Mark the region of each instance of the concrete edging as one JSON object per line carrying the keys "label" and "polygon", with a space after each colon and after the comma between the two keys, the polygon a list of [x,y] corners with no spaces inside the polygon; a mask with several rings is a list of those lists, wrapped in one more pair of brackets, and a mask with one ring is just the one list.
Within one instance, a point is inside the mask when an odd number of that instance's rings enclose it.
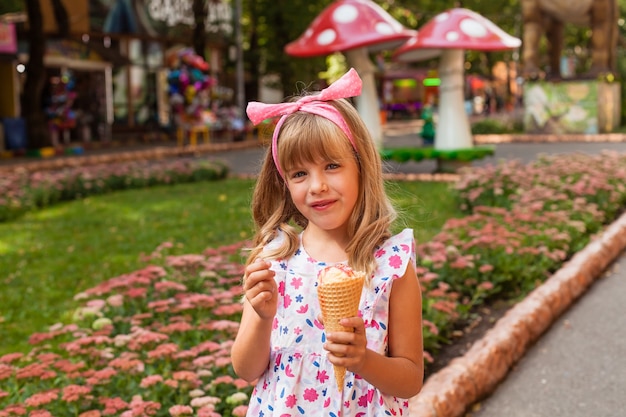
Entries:
{"label": "concrete edging", "polygon": [[478,144],[521,143],[553,143],[576,142],[588,142],[592,143],[605,142],[626,142],[626,134],[619,133],[577,134],[566,134],[546,133],[524,134],[521,133],[517,134],[477,134],[473,136],[474,142]]}
{"label": "concrete edging", "polygon": [[451,361],[449,365],[427,379],[421,392],[410,400],[410,417],[459,417],[465,414],[468,407],[492,393],[500,382],[504,379],[514,364],[525,354],[528,349],[591,284],[602,275],[607,268],[626,248],[626,213],[624,213],[581,251],[577,253],[545,282],[512,308],[487,332],[483,338],[475,343],[466,354]]}
{"label": "concrete edging", "polygon": [[255,141],[232,142],[199,144],[194,146],[188,145],[179,147],[157,146],[153,148],[137,150],[119,150],[115,148],[103,148],[104,152],[84,155],[78,155],[36,159],[26,159],[19,162],[0,165],[0,172],[27,171],[44,171],[93,165],[146,160],[156,160],[175,157],[188,157],[211,153],[244,149],[262,146],[261,142]]}

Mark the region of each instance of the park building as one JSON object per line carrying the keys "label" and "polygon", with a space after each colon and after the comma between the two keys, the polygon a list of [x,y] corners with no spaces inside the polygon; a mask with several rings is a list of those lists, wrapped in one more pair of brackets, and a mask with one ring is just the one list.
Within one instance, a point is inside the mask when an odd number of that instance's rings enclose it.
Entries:
{"label": "park building", "polygon": [[[51,0],[40,0],[45,46],[43,61],[46,76],[41,99],[48,125],[51,147],[63,148],[75,143],[96,145],[101,142],[141,138],[145,140],[171,132],[177,120],[173,104],[175,98],[184,102],[181,108],[188,109],[191,100],[205,114],[210,113],[214,124],[219,123],[221,109],[234,101],[234,76],[225,67],[234,67],[235,53],[234,12],[232,2],[225,0],[206,1],[206,14],[204,18],[205,48],[203,56],[194,55],[192,45],[195,22],[191,0],[61,0],[67,12],[68,31],[59,31]],[[26,149],[25,123],[20,107],[21,97],[28,72],[30,48],[28,40],[29,21],[24,11],[0,16],[0,76],[2,80],[0,91],[0,120],[4,126],[0,151]],[[180,75],[182,81],[172,79],[173,71]]]}

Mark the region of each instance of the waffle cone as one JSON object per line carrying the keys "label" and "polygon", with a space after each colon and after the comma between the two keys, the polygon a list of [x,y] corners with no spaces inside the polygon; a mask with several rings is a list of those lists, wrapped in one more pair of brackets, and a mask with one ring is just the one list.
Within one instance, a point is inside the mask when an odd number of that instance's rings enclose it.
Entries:
{"label": "waffle cone", "polygon": [[[354,317],[358,315],[358,309],[362,290],[364,282],[364,274],[358,273],[346,274],[344,278],[338,281],[324,283],[323,270],[319,276],[318,296],[325,328],[327,332],[340,331],[349,332],[353,332],[354,328],[347,328],[339,324],[339,321],[344,318]],[[346,370],[345,367],[337,366],[333,365],[335,379],[340,392],[343,388]]]}

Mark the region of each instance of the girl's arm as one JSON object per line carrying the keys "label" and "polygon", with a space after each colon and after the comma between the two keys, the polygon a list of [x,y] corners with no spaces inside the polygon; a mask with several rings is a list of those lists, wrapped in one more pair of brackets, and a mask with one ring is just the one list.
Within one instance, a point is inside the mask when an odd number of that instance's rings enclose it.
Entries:
{"label": "girl's arm", "polygon": [[259,378],[268,366],[270,354],[270,338],[273,320],[277,310],[277,288],[274,278],[274,272],[269,269],[271,263],[259,260],[246,268],[246,277],[244,281],[244,291],[245,295],[243,312],[238,332],[231,350],[231,358],[234,370],[244,380],[251,382]]}
{"label": "girl's arm", "polygon": [[[349,370],[356,373],[386,394],[402,398],[409,398],[415,395],[421,390],[423,383],[423,371],[422,307],[421,289],[413,266],[409,265],[403,277],[395,280],[390,295],[389,318],[389,347],[388,356],[384,356],[366,348],[365,330],[362,319],[357,317],[341,320],[342,325],[355,328],[355,333],[339,332],[327,335],[329,342],[329,360],[336,365],[343,365]],[[343,353],[345,357],[336,357],[332,352]]]}

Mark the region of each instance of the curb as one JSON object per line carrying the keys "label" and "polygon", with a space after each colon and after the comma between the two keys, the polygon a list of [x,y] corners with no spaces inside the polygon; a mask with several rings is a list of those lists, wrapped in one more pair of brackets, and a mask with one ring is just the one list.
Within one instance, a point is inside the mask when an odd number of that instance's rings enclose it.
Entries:
{"label": "curb", "polygon": [[582,295],[586,290],[626,248],[626,212],[601,233],[581,251],[577,253],[547,280],[524,299],[514,306],[487,332],[483,338],[475,343],[466,354],[451,361],[449,365],[428,378],[419,394],[410,399],[410,417],[462,417],[468,407],[492,393],[500,382],[504,379],[514,364],[525,354],[528,349],[576,299]]}
{"label": "curb", "polygon": [[579,134],[547,134],[541,133],[539,134],[478,134],[473,136],[475,144],[522,143],[552,143],[575,142],[588,142],[592,143],[605,142],[626,142],[626,134],[620,133]]}
{"label": "curb", "polygon": [[65,156],[46,159],[38,159],[28,160],[21,163],[15,163],[4,165],[0,165],[0,173],[22,170],[29,171],[40,171],[51,170],[100,164],[106,164],[142,160],[155,160],[173,157],[192,156],[217,152],[245,149],[262,146],[258,140],[251,141],[199,144],[194,146],[188,145],[181,147],[174,147],[160,146],[149,149],[139,150],[114,151],[98,154],[79,156]]}

